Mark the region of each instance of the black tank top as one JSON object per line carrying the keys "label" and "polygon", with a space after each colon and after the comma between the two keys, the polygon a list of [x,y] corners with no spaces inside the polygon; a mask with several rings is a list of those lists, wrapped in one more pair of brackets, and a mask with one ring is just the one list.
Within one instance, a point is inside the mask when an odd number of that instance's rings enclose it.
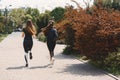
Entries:
{"label": "black tank top", "polygon": [[24,28],[23,27],[23,31],[25,34],[25,38],[23,39],[28,40],[32,40],[32,35]]}

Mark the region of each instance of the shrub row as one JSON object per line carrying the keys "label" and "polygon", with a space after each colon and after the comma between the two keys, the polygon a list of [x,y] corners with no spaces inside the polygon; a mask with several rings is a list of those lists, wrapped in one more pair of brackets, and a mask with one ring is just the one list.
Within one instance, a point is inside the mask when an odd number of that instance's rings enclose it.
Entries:
{"label": "shrub row", "polygon": [[79,51],[79,53],[83,54],[89,58],[90,59],[96,61],[102,61],[106,59],[106,57],[114,52],[117,54],[118,50],[118,49],[120,46],[120,11],[112,9],[106,9],[102,7],[99,5],[100,6],[95,6],[86,10],[80,9],[74,9],[71,7],[68,8],[66,13],[65,14],[65,19],[60,22],[56,25],[60,36],[60,40],[61,38],[65,38],[66,44],[73,48],[74,49]]}

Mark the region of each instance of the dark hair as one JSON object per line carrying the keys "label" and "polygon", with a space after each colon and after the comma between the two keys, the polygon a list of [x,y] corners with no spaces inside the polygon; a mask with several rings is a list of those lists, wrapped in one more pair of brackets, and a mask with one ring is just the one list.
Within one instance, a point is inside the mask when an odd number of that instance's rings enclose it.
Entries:
{"label": "dark hair", "polygon": [[54,20],[49,20],[49,22],[48,26],[50,27],[54,25]]}
{"label": "dark hair", "polygon": [[52,20],[50,20],[47,26],[43,32],[44,32],[45,36],[49,35],[48,34],[48,31],[53,27],[54,23],[54,21]]}

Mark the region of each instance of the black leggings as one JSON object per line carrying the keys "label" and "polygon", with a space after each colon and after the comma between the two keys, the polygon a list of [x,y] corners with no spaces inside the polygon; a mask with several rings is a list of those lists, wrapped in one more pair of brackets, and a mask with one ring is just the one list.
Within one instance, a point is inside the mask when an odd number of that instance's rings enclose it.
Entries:
{"label": "black leggings", "polygon": [[25,52],[28,53],[28,51],[31,51],[33,45],[33,41],[30,39],[31,40],[24,39],[23,45],[24,49]]}
{"label": "black leggings", "polygon": [[47,41],[47,46],[50,53],[50,56],[53,57],[54,55],[54,50],[56,43],[56,41]]}

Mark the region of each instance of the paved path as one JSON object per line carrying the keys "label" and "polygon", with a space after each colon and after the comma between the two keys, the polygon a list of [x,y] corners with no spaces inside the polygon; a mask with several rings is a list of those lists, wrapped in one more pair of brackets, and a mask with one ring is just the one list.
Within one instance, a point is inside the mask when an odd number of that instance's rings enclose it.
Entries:
{"label": "paved path", "polygon": [[32,51],[33,53],[33,59],[31,60],[29,60],[29,68],[25,68],[24,65],[25,64],[24,57],[24,53],[22,43],[23,39],[21,37],[21,33],[19,32],[15,33],[13,33],[11,34],[0,43],[0,80],[115,80],[115,79],[107,75],[100,70],[97,69],[86,63],[84,63],[78,60],[71,56],[68,56],[61,54],[65,46],[63,45],[57,45],[55,49],[55,57],[56,59],[54,64],[51,68],[48,64],[49,64],[49,54],[45,43],[37,41],[38,40],[34,39],[34,46]]}

